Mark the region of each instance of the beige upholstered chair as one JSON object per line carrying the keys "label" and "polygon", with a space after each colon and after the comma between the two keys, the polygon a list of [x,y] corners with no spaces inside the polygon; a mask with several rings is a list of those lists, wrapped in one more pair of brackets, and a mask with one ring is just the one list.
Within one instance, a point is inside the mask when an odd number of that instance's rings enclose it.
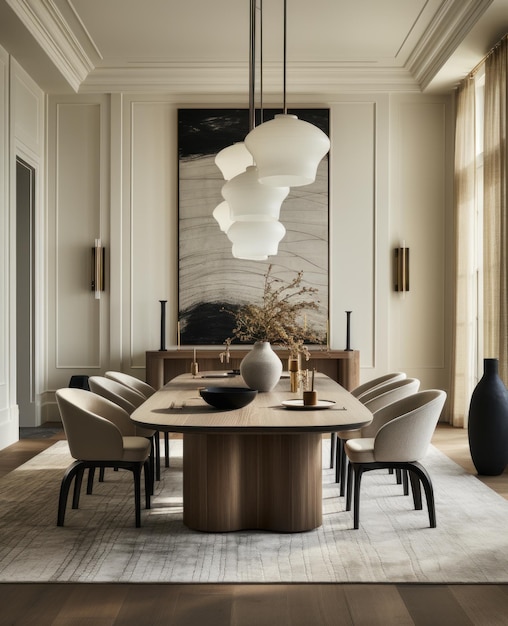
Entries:
{"label": "beige upholstered chair", "polygon": [[149,384],[135,377],[122,372],[112,371],[106,371],[105,377],[118,382],[126,386],[135,390],[146,398],[150,397],[156,390]]}
{"label": "beige upholstered chair", "polygon": [[405,378],[400,380],[386,384],[362,395],[359,399],[373,413],[387,405],[400,399],[418,392],[420,387],[420,380],[413,378]]}
{"label": "beige upholstered chair", "polygon": [[360,385],[351,391],[352,395],[359,398],[364,394],[373,390],[383,385],[405,379],[407,375],[403,372],[392,372],[394,373],[389,373],[366,382]]}
{"label": "beige upholstered chair", "polygon": [[91,376],[89,379],[89,385],[91,391],[114,402],[123,408],[129,415],[146,400],[145,396],[137,391],[109,378],[102,376]]}
{"label": "beige upholstered chair", "polygon": [[422,510],[421,484],[423,484],[427,502],[430,526],[436,527],[435,506],[431,479],[424,467],[419,462],[426,454],[446,399],[446,392],[439,390],[426,390],[402,399],[385,407],[376,413],[377,430],[369,425],[362,430],[362,437],[350,439],[345,443],[345,451],[350,463],[347,488],[346,510],[351,510],[352,484],[354,477],[354,529],[359,528],[360,489],[362,475],[365,471],[384,468],[407,471],[410,477],[415,509]]}
{"label": "beige upholstered chair", "polygon": [[[413,378],[402,378],[396,381],[382,385],[360,396],[359,400],[374,414],[380,409],[394,402],[418,392],[420,385],[420,380]],[[343,496],[345,491],[345,485],[347,458],[344,453],[344,442],[351,438],[362,436],[361,429],[342,431],[337,433],[337,455],[336,482],[341,482],[340,491],[340,495]]]}
{"label": "beige upholstered chair", "polygon": [[[124,409],[130,416],[146,399],[142,394],[114,380],[101,376],[90,376],[88,383],[91,391],[113,402]],[[155,444],[155,436],[157,431],[136,426],[136,435],[145,437],[150,440],[152,448],[151,455],[151,460],[152,478],[155,479],[156,466],[160,464],[160,457],[157,456],[157,447]]]}
{"label": "beige upholstered chair", "polygon": [[[131,375],[115,371],[106,371],[105,377],[120,383],[142,394],[145,398],[148,398],[155,393],[156,389],[147,383]],[[169,467],[169,436],[168,432],[164,432],[165,452],[165,467]],[[156,458],[160,460],[160,433],[158,432],[155,437],[156,454]],[[160,481],[160,465],[158,462],[155,469],[156,473],[155,479]]]}
{"label": "beige upholstered chair", "polygon": [[[370,392],[384,385],[398,381],[406,378],[406,374],[403,372],[392,372],[370,380],[358,386],[351,391],[351,394],[359,400],[365,393]],[[337,445],[337,433],[332,433],[330,440],[330,468],[334,467],[338,450]],[[336,473],[336,479],[339,480],[340,468]]]}
{"label": "beige upholstered chair", "polygon": [[[144,468],[146,509],[150,509],[151,482],[149,465],[150,443],[146,438],[135,436],[133,426],[128,414],[120,407],[112,402],[86,390],[73,388],[66,388],[56,391],[56,398],[71,454],[75,460],[66,471],[61,484],[58,508],[57,525],[63,527],[69,489],[74,479],[73,509],[78,509],[80,492],[84,470],[89,469],[88,493],[90,493],[93,479],[93,471],[96,467],[100,468],[111,467],[127,469],[133,472],[135,501],[135,523],[138,528],[141,524],[141,473]],[[122,435],[122,431],[133,434]]]}

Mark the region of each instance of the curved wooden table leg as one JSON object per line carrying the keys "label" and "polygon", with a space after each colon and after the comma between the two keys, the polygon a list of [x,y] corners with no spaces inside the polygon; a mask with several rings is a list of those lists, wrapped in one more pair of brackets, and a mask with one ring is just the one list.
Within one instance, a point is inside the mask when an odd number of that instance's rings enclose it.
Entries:
{"label": "curved wooden table leg", "polygon": [[183,465],[184,523],[191,529],[210,532],[221,532],[250,529],[261,529],[282,532],[297,532],[310,530],[322,525],[322,433],[309,432],[294,434],[184,434],[184,446]]}

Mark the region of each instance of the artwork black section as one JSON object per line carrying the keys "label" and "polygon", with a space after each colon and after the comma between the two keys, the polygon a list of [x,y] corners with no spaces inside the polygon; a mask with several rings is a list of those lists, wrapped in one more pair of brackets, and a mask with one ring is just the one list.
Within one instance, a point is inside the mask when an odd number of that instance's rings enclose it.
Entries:
{"label": "artwork black section", "polygon": [[[208,109],[204,110],[188,109],[179,109],[178,116],[179,159],[198,158],[202,156],[214,154],[236,142],[243,141],[249,130],[249,113],[247,109]],[[296,115],[301,119],[313,124],[329,135],[329,121],[328,110],[318,109],[289,109],[288,113]],[[262,111],[256,110],[256,126],[261,122],[261,114],[264,122],[273,119],[274,115],[283,112],[279,109],[267,109]]]}
{"label": "artwork black section", "polygon": [[226,339],[232,337],[232,332],[235,325],[234,317],[226,311],[235,311],[238,307],[238,305],[226,302],[218,303],[200,303],[188,310],[180,312],[181,336],[181,340],[182,344],[192,345],[211,344],[218,345],[223,344]]}

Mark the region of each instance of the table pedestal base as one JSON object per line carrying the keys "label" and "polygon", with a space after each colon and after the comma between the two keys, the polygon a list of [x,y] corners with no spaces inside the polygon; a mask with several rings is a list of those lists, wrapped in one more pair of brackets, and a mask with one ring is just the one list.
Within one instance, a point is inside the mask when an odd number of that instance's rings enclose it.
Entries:
{"label": "table pedestal base", "polygon": [[281,532],[297,532],[310,530],[322,525],[322,434],[311,432],[298,434],[184,434],[183,473],[184,523],[191,529],[209,532],[221,532],[252,529],[260,529]]}

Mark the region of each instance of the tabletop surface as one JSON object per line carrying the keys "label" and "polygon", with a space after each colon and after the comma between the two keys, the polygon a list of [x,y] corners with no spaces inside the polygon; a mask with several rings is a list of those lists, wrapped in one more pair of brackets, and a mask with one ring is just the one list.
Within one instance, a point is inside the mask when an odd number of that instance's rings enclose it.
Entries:
{"label": "tabletop surface", "polygon": [[317,373],[315,377],[315,388],[319,399],[335,402],[330,408],[317,410],[292,410],[283,406],[282,402],[301,398],[301,394],[291,393],[289,377],[284,373],[274,390],[270,392],[258,393],[253,402],[240,409],[224,411],[213,408],[204,401],[199,394],[199,389],[208,386],[225,386],[242,387],[246,386],[241,376],[227,376],[218,372],[204,372],[195,377],[190,374],[183,374],[173,379],[149,398],[133,412],[131,418],[136,424],[170,432],[237,432],[248,433],[305,432],[333,432],[361,427],[372,421],[372,413],[349,392],[326,375]]}

